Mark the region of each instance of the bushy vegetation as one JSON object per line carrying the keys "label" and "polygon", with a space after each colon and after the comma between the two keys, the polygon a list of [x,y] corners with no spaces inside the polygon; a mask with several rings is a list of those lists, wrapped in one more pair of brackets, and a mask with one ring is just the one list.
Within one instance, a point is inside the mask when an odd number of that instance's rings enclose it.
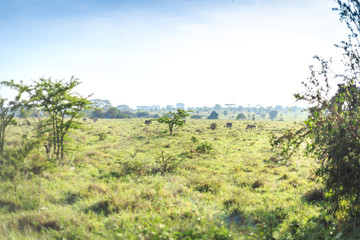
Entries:
{"label": "bushy vegetation", "polygon": [[[294,95],[298,101],[306,101],[309,105],[309,116],[303,123],[279,136],[273,138],[272,145],[279,150],[279,154],[285,159],[293,154],[298,148],[304,148],[307,155],[314,157],[321,165],[317,170],[317,175],[321,177],[324,183],[327,204],[323,206],[352,231],[356,233],[359,225],[360,191],[360,168],[359,164],[360,158],[360,143],[359,139],[360,133],[360,50],[359,38],[360,28],[360,1],[342,1],[338,1],[339,8],[333,9],[339,11],[341,20],[345,22],[351,32],[347,40],[335,46],[343,51],[342,67],[340,70],[332,65],[332,60],[326,60],[316,56],[318,65],[310,66],[311,75],[307,82],[303,82],[306,91]],[[311,195],[306,198],[311,199]]]}

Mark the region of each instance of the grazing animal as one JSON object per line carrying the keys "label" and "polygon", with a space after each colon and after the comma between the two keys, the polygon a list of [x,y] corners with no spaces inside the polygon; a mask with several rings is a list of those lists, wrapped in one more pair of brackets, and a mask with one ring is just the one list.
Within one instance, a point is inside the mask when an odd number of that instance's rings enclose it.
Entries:
{"label": "grazing animal", "polygon": [[92,119],[95,124],[98,120],[97,118],[93,118],[95,119]]}
{"label": "grazing animal", "polygon": [[226,126],[229,130],[230,129],[232,128],[232,123],[227,123]]}
{"label": "grazing animal", "polygon": [[150,125],[152,121],[150,120],[145,120],[145,125]]}
{"label": "grazing animal", "polygon": [[256,125],[252,125],[248,124],[246,128],[247,129],[252,129],[256,128]]}
{"label": "grazing animal", "polygon": [[83,118],[84,123],[87,119],[88,118]]}

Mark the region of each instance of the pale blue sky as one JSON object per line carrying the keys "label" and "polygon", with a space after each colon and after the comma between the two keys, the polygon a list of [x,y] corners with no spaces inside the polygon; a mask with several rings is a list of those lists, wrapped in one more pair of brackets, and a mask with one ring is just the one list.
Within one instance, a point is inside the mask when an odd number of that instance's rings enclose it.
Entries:
{"label": "pale blue sky", "polygon": [[[28,83],[40,77],[51,77],[57,79],[68,79],[73,75],[83,81],[78,90],[82,95],[94,93],[94,98],[109,99],[113,105],[126,104],[131,106],[176,104],[182,102],[189,106],[199,106],[232,103],[242,105],[250,104],[275,105],[290,105],[294,103],[292,95],[300,89],[300,82],[306,79],[309,74],[308,65],[312,63],[312,56],[316,54],[328,57],[335,54],[333,44],[346,39],[346,27],[338,21],[337,13],[330,11],[336,4],[331,0],[170,0],[166,1],[138,0],[127,1],[117,0],[1,0],[0,5],[0,80],[23,80]],[[4,90],[0,90],[0,95],[5,95]]]}

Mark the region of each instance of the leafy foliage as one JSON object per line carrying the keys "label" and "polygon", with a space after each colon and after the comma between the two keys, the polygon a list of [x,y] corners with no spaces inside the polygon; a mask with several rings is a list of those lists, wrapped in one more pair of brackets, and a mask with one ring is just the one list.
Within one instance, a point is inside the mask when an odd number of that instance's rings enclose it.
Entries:
{"label": "leafy foliage", "polygon": [[156,158],[156,162],[158,165],[160,172],[163,174],[169,173],[174,171],[179,164],[185,159],[183,158],[179,158],[179,157],[164,153],[164,151],[161,151],[161,152],[157,159]]}
{"label": "leafy foliage", "polygon": [[0,97],[0,155],[3,155],[5,142],[5,138],[6,130],[10,123],[11,124],[16,124],[14,117],[17,112],[26,105],[26,101],[22,98],[23,94],[27,89],[27,87],[22,84],[22,82],[18,84],[14,83],[14,81],[5,81],[1,82],[2,87],[3,86],[9,87],[17,91],[17,94],[14,100],[8,101],[5,99]]}
{"label": "leafy foliage", "polygon": [[170,132],[170,135],[172,135],[174,126],[183,126],[185,123],[185,118],[189,116],[190,116],[189,112],[182,109],[177,109],[177,111],[175,112],[170,112],[166,115],[164,115],[158,119],[158,122],[168,124]]}
{"label": "leafy foliage", "polygon": [[[304,146],[307,154],[311,155],[321,162],[321,166],[316,173],[323,178],[326,187],[327,197],[330,201],[330,209],[339,216],[343,215],[348,220],[360,217],[359,213],[360,203],[360,122],[360,62],[358,33],[360,32],[359,23],[360,6],[359,1],[342,1],[338,0],[339,8],[334,9],[340,12],[341,20],[346,22],[351,32],[348,42],[344,42],[336,46],[343,50],[343,57],[344,73],[334,73],[331,60],[327,61],[317,56],[315,58],[319,62],[319,67],[310,66],[311,75],[307,82],[303,83],[307,91],[295,95],[296,99],[305,101],[310,105],[308,118],[296,129],[286,131],[282,136],[275,137],[271,140],[273,147],[280,149],[281,155],[286,158],[290,157],[299,147]],[[333,81],[341,82],[336,86],[336,93],[332,91]]]}
{"label": "leafy foliage", "polygon": [[196,148],[196,152],[201,153],[207,154],[213,149],[212,145],[208,142],[204,142],[202,143]]}
{"label": "leafy foliage", "polygon": [[45,113],[46,119],[42,122],[42,126],[41,130],[43,134],[46,133],[47,143],[44,145],[49,156],[51,159],[51,148],[57,159],[58,158],[63,159],[64,155],[64,144],[65,138],[71,128],[76,128],[80,124],[78,120],[82,117],[84,110],[90,105],[90,101],[72,92],[74,88],[80,84],[79,80],[73,77],[66,83],[61,80],[57,80],[53,81],[51,78],[47,79],[42,78],[38,81],[30,89],[31,96],[30,101],[34,106]]}

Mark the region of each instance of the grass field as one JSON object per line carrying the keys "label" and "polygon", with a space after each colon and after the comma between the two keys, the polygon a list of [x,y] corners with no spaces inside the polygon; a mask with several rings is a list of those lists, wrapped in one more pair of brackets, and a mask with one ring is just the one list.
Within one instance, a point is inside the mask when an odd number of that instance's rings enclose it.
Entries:
{"label": "grass field", "polygon": [[[83,129],[73,130],[70,136],[67,158],[62,162],[46,160],[42,147],[31,152],[20,166],[8,166],[1,170],[0,199],[0,239],[321,239],[332,238],[332,219],[321,211],[317,200],[321,199],[321,184],[314,174],[317,164],[312,160],[298,155],[286,162],[275,158],[268,142],[271,135],[294,125],[290,122],[255,121],[233,121],[233,129],[226,129],[226,120],[188,120],[186,126],[174,129],[174,135],[170,136],[166,125],[154,122],[147,127],[141,119],[101,120],[96,123],[85,122]],[[24,134],[31,135],[31,129],[21,124],[10,129],[7,147],[19,147]],[[248,123],[258,126],[253,130],[245,130]],[[218,124],[215,130],[210,129],[211,122]]]}

